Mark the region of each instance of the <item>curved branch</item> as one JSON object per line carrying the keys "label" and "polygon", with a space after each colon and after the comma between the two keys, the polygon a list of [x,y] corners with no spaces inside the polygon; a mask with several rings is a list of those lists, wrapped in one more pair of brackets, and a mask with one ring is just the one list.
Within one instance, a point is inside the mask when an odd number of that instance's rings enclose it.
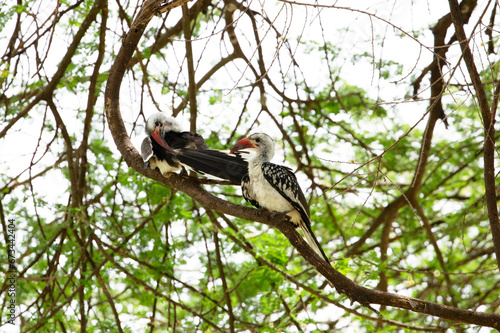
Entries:
{"label": "curved branch", "polygon": [[[204,190],[196,179],[174,174],[167,177],[162,177],[159,172],[149,169],[145,169],[140,155],[130,141],[120,113],[119,102],[120,87],[126,67],[151,17],[162,8],[162,0],[149,0],[145,2],[123,42],[122,46],[111,68],[105,92],[106,113],[110,130],[118,149],[129,166],[141,174],[183,192],[207,208],[229,215],[266,224],[275,227],[283,233],[294,247],[313,267],[333,284],[339,292],[346,294],[352,301],[356,301],[363,305],[377,304],[395,307],[436,316],[442,318],[500,329],[500,314],[469,311],[417,299],[366,288],[357,284],[333,268],[311,249],[291,224],[286,221],[284,214],[276,214],[266,211],[257,214],[255,209],[241,206],[218,198]],[[187,0],[177,0],[168,4],[172,8],[182,5]]]}
{"label": "curved branch", "polygon": [[499,97],[500,85],[498,85],[494,94],[495,99],[493,103],[494,108],[490,108],[485,90],[471,51],[468,40],[463,27],[464,22],[457,0],[449,0],[450,11],[462,52],[463,58],[476,93],[476,96],[483,120],[484,132],[485,137],[484,142],[484,179],[487,208],[497,262],[498,267],[500,268],[500,229],[499,214],[497,204],[497,198],[495,190],[495,130],[494,126],[497,101]]}

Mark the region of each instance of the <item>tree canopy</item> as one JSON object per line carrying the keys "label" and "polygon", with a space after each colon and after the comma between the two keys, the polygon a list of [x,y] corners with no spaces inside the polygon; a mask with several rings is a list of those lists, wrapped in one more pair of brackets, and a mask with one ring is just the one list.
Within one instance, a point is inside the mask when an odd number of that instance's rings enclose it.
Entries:
{"label": "tree canopy", "polygon": [[[500,328],[500,225],[497,206],[500,187],[495,123],[500,92],[497,1],[465,0],[445,3],[386,1],[260,1],[154,0],[138,1],[76,0],[51,2],[23,0],[0,3],[0,103],[3,110],[0,129],[1,169],[0,221],[6,250],[2,251],[1,330],[29,332],[215,332],[434,331],[485,332]],[[158,171],[146,169],[137,150],[144,136],[145,119],[159,110],[180,120],[186,128],[202,135],[211,149],[228,149],[239,139],[257,131],[269,134],[278,144],[274,162],[293,168],[310,204],[312,228],[332,264],[327,266],[281,213],[258,212],[243,200],[239,186],[176,173],[164,178]],[[12,298],[16,306],[14,326],[7,319]],[[9,265],[9,244],[14,244],[16,262]],[[16,296],[8,294],[14,271]]]}

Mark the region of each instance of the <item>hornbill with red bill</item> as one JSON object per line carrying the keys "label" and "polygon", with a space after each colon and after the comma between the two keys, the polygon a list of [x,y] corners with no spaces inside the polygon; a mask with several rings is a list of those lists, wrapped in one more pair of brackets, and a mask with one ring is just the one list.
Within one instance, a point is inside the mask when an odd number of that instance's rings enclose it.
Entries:
{"label": "hornbill with red bill", "polygon": [[289,168],[269,162],[274,155],[274,142],[272,138],[266,134],[261,133],[251,134],[248,138],[241,139],[231,150],[231,154],[244,149],[253,150],[257,153],[248,159],[248,173],[242,178],[241,185],[244,198],[257,208],[265,208],[269,210],[287,214],[295,227],[300,227],[307,241],[311,247],[329,263],[328,259],[315,236],[311,228],[311,222],[308,204],[294,173]]}
{"label": "hornbill with red bill", "polygon": [[182,131],[182,127],[178,121],[158,111],[147,119],[146,126],[146,133],[147,137],[143,140],[141,147],[141,154],[145,163],[145,167],[156,168],[165,176],[169,173],[177,171],[186,168],[194,171],[206,176],[230,181],[239,185],[243,176],[248,173],[246,157],[248,154],[239,153],[231,154],[221,151],[208,149],[203,137],[199,134],[188,131]]}

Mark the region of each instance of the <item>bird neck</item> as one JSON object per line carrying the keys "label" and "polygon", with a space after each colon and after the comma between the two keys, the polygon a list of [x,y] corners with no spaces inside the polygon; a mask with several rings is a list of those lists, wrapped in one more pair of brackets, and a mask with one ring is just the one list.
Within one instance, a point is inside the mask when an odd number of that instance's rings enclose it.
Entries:
{"label": "bird neck", "polygon": [[262,174],[262,165],[263,163],[261,159],[259,158],[255,158],[255,159],[248,161],[248,171],[250,178],[250,179],[254,179],[259,178]]}
{"label": "bird neck", "polygon": [[260,157],[261,163],[269,162],[271,160],[270,156],[266,153],[265,154],[261,154]]}
{"label": "bird neck", "polygon": [[263,152],[261,151],[256,154],[250,159],[248,160],[249,164],[253,165],[257,165],[261,166],[262,164],[270,161],[270,157],[267,152]]}

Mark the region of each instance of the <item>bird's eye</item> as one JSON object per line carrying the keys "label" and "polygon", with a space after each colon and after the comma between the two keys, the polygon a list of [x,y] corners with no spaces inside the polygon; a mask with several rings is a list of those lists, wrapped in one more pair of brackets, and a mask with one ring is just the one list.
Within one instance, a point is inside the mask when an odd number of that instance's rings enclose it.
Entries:
{"label": "bird's eye", "polygon": [[256,138],[255,141],[256,142],[258,143],[262,140],[260,138]]}

